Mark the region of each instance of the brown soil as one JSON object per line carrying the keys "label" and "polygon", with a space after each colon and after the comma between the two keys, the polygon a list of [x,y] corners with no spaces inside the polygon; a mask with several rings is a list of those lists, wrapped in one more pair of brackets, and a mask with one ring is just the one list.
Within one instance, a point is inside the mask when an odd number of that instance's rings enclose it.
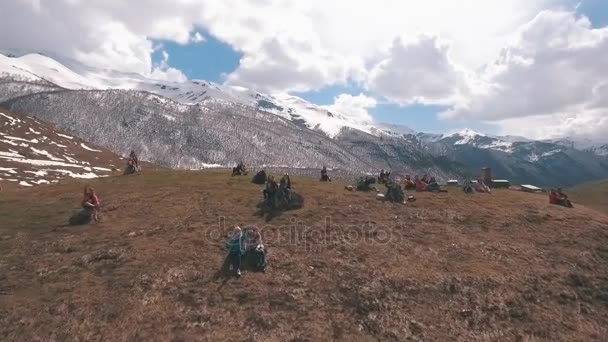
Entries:
{"label": "brown soil", "polygon": [[[608,339],[608,216],[579,205],[574,210],[549,205],[546,196],[504,190],[488,195],[466,195],[454,188],[447,194],[416,194],[418,201],[405,205],[378,202],[374,193],[347,192],[343,183],[321,183],[311,178],[293,177],[294,189],[305,197],[304,208],[278,215],[269,221],[257,213],[261,187],[250,183],[250,177],[230,177],[228,172],[151,171],[135,176],[105,178],[93,181],[104,207],[100,223],[72,228],[64,223],[78,207],[83,183],[72,181],[64,184],[6,191],[0,194],[0,341],[102,341],[312,341],[335,340],[366,341],[452,341],[604,341]],[[266,273],[246,272],[238,279],[218,273],[224,258],[225,238],[234,225],[256,224],[263,229],[270,265]]]}

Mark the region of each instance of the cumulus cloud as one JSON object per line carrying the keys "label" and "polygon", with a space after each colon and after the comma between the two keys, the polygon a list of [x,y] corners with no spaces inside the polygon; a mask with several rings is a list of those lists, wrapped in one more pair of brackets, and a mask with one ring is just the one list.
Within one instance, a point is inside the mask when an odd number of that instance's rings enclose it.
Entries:
{"label": "cumulus cloud", "polygon": [[96,0],[82,1],[66,0],[46,1],[16,0],[0,2],[0,48],[36,51],[50,51],[67,57],[74,58],[85,64],[97,67],[140,73],[146,76],[158,75],[162,70],[155,71],[152,60],[153,44],[151,39],[165,39],[184,44],[188,43],[195,19],[202,8],[200,4],[185,0],[170,3],[162,0],[130,1],[116,1]]}
{"label": "cumulus cloud", "polygon": [[341,113],[358,122],[372,122],[373,120],[368,110],[377,106],[377,102],[374,98],[361,94],[355,96],[348,94],[341,94],[334,98],[334,104],[326,107],[329,111]]}
{"label": "cumulus cloud", "polygon": [[606,110],[590,110],[585,112],[575,113],[562,113],[501,120],[493,123],[498,126],[501,134],[510,134],[524,136],[539,139],[551,139],[567,137],[577,140],[590,139],[599,142],[608,143],[608,137],[606,133],[608,130],[608,116]]}
{"label": "cumulus cloud", "polygon": [[470,0],[465,3],[440,0],[401,0],[379,0],[373,3],[354,3],[348,0],[312,0],[306,1],[286,0],[199,0],[180,0],[168,2],[163,0],[118,1],[96,0],[81,1],[67,0],[44,1],[14,0],[0,3],[0,47],[47,50],[77,58],[83,63],[148,74],[152,72],[151,39],[171,40],[183,44],[200,41],[203,36],[194,32],[195,28],[201,28],[230,45],[243,54],[241,66],[227,77],[228,83],[270,90],[303,91],[351,81],[364,83],[370,66],[393,44],[396,37],[415,38],[422,35],[438,35],[452,42],[452,53],[458,62],[475,67],[494,54],[511,29],[531,18],[542,7],[561,0]]}
{"label": "cumulus cloud", "polygon": [[416,41],[407,44],[400,39],[395,39],[387,57],[374,66],[370,72],[367,82],[367,88],[374,93],[382,96],[395,103],[404,104],[420,103],[425,104],[452,104],[459,95],[459,88],[465,84],[465,77],[451,61],[448,55],[449,46],[441,45],[436,37],[421,37]]}
{"label": "cumulus cloud", "polygon": [[[225,82],[268,92],[289,92],[321,89],[334,84],[355,83],[367,89],[375,98],[405,105],[414,103],[447,105],[453,108],[442,114],[442,118],[492,121],[507,130],[514,130],[520,122],[551,122],[551,132],[593,134],[601,125],[608,106],[608,28],[593,28],[589,20],[555,6],[574,6],[578,0],[474,0],[464,1],[426,0],[378,0],[370,3],[347,0],[222,0],[178,0],[169,2],[164,0],[121,1],[107,0],[14,0],[0,2],[0,48],[51,51],[93,66],[140,73],[149,77],[178,81],[186,78],[182,72],[170,66],[169,55],[158,63],[152,63],[153,40],[168,40],[183,44],[205,43],[203,32],[230,45],[243,56],[237,69],[226,74]],[[334,106],[342,106],[364,119],[371,104],[369,96],[343,96],[337,98]],[[580,122],[595,126],[583,128]]]}
{"label": "cumulus cloud", "polygon": [[178,82],[183,82],[187,81],[187,77],[179,70],[169,66],[169,53],[163,49],[161,52],[162,56],[162,60],[158,64],[154,65],[151,74],[150,72],[150,77],[155,79],[167,81]]}
{"label": "cumulus cloud", "polygon": [[608,28],[594,29],[588,19],[584,17],[577,18],[574,13],[563,11],[544,11],[522,28],[516,41],[502,51],[500,58],[486,68],[480,78],[485,85],[484,89],[470,97],[469,101],[443,114],[447,118],[467,118],[493,120],[554,114],[581,113],[591,109],[608,109],[605,99],[608,76],[608,58],[601,58],[608,55]]}
{"label": "cumulus cloud", "polygon": [[501,52],[500,57],[485,68],[479,76],[482,86],[464,102],[443,113],[442,117],[450,119],[473,119],[493,121],[507,134],[516,134],[536,138],[553,138],[561,136],[588,137],[606,140],[605,133],[608,129],[608,59],[601,56],[608,56],[608,27],[594,29],[587,17],[577,17],[573,11],[544,11],[519,29],[515,40]]}

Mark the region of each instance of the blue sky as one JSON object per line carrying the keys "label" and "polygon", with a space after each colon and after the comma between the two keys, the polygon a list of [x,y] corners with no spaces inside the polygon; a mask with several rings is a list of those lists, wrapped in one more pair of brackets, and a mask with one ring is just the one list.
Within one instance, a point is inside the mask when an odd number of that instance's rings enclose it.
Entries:
{"label": "blue sky", "polygon": [[[238,68],[240,60],[243,55],[227,44],[220,41],[206,32],[201,30],[200,32],[205,38],[204,42],[183,44],[167,41],[155,41],[156,45],[161,47],[153,53],[153,63],[161,63],[163,50],[170,54],[169,64],[180,70],[190,79],[203,79],[223,84],[226,76]],[[377,122],[385,122],[402,124],[418,131],[433,132],[444,132],[467,127],[489,133],[495,133],[496,126],[477,121],[461,121],[440,120],[437,115],[447,109],[447,107],[418,105],[404,106],[383,102],[382,98],[375,98],[379,101],[377,106],[369,111]],[[354,83],[340,84],[328,86],[318,90],[293,94],[320,105],[329,105],[333,103],[335,97],[341,94],[349,94],[353,95],[364,94],[371,96],[365,89]],[[608,11],[607,0],[585,0],[580,3],[577,12],[590,18],[594,27],[602,27],[608,25]],[[565,0],[567,4],[571,0]]]}

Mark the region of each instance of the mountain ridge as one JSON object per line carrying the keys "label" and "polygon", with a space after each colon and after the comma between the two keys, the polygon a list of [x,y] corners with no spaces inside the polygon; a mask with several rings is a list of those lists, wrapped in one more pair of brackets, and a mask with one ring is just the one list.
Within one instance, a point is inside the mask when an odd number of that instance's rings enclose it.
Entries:
{"label": "mountain ridge", "polygon": [[[229,166],[244,159],[254,167],[289,166],[296,168],[319,168],[323,166],[349,170],[354,174],[373,172],[381,168],[394,170],[400,173],[431,173],[442,179],[476,176],[482,167],[492,167],[497,177],[510,179],[516,182],[566,186],[608,177],[608,160],[601,146],[587,146],[579,151],[576,145],[563,142],[540,141],[510,136],[502,137],[479,133],[469,129],[445,134],[420,133],[399,125],[364,122],[290,95],[266,95],[243,88],[224,86],[205,81],[195,80],[179,83],[145,79],[141,76],[91,68],[86,70],[95,82],[108,77],[116,84],[123,84],[117,89],[79,88],[78,82],[87,79],[69,74],[66,81],[62,80],[63,67],[56,67],[56,61],[49,61],[50,57],[26,55],[14,58],[0,56],[0,104],[15,112],[21,112],[36,116],[119,154],[123,154],[133,148],[141,151],[141,158],[167,167],[180,168],[198,168],[213,165]],[[34,76],[49,72],[49,77]]]}

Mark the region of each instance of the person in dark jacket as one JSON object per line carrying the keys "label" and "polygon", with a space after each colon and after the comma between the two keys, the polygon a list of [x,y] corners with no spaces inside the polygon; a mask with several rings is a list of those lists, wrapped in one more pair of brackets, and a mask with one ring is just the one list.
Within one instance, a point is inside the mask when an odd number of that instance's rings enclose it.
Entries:
{"label": "person in dark jacket", "polygon": [[283,177],[281,179],[279,183],[279,187],[280,193],[285,198],[288,203],[290,200],[291,183],[289,175],[286,172]]}
{"label": "person in dark jacket", "polygon": [[275,206],[275,202],[276,196],[278,189],[278,185],[276,181],[274,180],[274,176],[270,175],[272,176],[268,176],[268,180],[266,183],[266,187],[263,191],[264,198],[267,202],[270,207],[274,207]]}
{"label": "person in dark jacket", "polygon": [[327,182],[331,182],[331,178],[328,176],[328,172],[326,167],[325,165],[321,171],[321,179],[319,180]]}

